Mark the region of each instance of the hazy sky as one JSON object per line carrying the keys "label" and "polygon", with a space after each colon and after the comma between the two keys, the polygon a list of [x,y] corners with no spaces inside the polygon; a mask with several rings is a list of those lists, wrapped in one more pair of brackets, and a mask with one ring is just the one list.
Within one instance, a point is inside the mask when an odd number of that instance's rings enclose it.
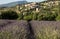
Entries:
{"label": "hazy sky", "polygon": [[[0,4],[3,4],[16,1],[23,1],[21,0],[0,0]],[[43,0],[27,0],[25,1],[32,2],[33,1],[34,2],[45,1]]]}

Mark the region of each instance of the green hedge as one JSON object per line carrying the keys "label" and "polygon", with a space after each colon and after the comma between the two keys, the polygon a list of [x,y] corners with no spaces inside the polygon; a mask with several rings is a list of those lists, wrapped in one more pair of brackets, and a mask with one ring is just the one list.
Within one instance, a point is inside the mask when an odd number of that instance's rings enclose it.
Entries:
{"label": "green hedge", "polygon": [[4,11],[6,12],[2,12],[0,16],[1,16],[1,19],[17,19],[18,17],[17,13],[13,11]]}

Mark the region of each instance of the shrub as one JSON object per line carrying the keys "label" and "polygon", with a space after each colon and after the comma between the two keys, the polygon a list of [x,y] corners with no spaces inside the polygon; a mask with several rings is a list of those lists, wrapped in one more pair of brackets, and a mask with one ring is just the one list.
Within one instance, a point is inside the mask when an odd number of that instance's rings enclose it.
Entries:
{"label": "shrub", "polygon": [[23,19],[28,21],[32,20],[33,16],[33,13],[30,12],[25,14],[24,15]]}
{"label": "shrub", "polygon": [[56,18],[56,21],[60,21],[60,16],[59,14]]}
{"label": "shrub", "polygon": [[1,13],[0,11],[0,20],[2,18]]}
{"label": "shrub", "polygon": [[37,20],[39,20],[39,21],[43,19],[43,15],[38,15]]}
{"label": "shrub", "polygon": [[1,17],[2,15],[2,19],[17,19],[18,17],[17,13],[13,11],[4,11],[6,12],[2,12]]}
{"label": "shrub", "polygon": [[2,19],[2,16],[0,14],[0,19]]}
{"label": "shrub", "polygon": [[33,13],[32,21],[33,20],[37,20],[37,15],[38,17],[37,13]]}
{"label": "shrub", "polygon": [[59,15],[56,13],[42,13],[44,14],[39,14],[38,16],[38,20],[44,20],[47,21],[45,20],[50,21],[55,21],[55,18]]}
{"label": "shrub", "polygon": [[28,16],[24,16],[24,20],[30,21],[31,19],[32,21],[32,15],[26,15]]}
{"label": "shrub", "polygon": [[24,14],[20,13],[19,12],[17,20],[22,20],[23,19],[23,15]]}

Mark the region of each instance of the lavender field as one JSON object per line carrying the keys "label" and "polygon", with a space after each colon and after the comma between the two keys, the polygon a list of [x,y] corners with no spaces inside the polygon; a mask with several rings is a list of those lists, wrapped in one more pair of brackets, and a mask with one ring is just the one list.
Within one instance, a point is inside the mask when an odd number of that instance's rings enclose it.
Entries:
{"label": "lavender field", "polygon": [[30,22],[23,20],[0,20],[0,39],[60,39],[60,22],[56,21],[30,21]]}
{"label": "lavender field", "polygon": [[31,22],[32,31],[33,29],[34,37],[37,39],[60,39],[60,22],[58,21],[31,21],[30,24]]}
{"label": "lavender field", "polygon": [[28,39],[30,33],[29,28],[29,27],[26,21],[22,21],[10,20],[0,20],[0,39]]}

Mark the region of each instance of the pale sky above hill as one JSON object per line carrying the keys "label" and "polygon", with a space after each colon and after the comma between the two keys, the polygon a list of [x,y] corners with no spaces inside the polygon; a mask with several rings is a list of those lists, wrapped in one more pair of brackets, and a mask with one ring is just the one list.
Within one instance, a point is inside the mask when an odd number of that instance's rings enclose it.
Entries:
{"label": "pale sky above hill", "polygon": [[[0,4],[11,3],[9,2],[19,1],[23,1],[21,0],[0,0]],[[25,1],[32,2],[40,2],[45,0],[27,0]]]}

